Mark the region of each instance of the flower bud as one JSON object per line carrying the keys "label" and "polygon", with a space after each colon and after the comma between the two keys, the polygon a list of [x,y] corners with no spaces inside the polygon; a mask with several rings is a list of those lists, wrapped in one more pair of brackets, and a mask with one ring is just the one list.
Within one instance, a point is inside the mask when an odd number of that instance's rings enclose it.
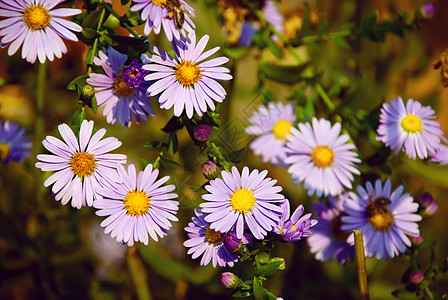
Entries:
{"label": "flower bud", "polygon": [[240,278],[234,274],[230,272],[225,272],[223,273],[222,273],[220,281],[222,285],[226,288],[235,289],[241,286],[242,282]]}
{"label": "flower bud", "polygon": [[208,140],[210,136],[211,132],[210,128],[208,125],[204,124],[199,124],[201,125],[196,126],[194,130],[194,137],[199,141],[204,142]]}
{"label": "flower bud", "polygon": [[420,198],[419,202],[424,210],[424,214],[427,216],[431,216],[435,214],[436,213],[438,209],[438,205],[437,203],[429,193],[424,193]]}
{"label": "flower bud", "polygon": [[206,162],[202,164],[201,169],[202,172],[205,178],[209,180],[215,179],[218,175],[217,168],[216,164],[212,161],[208,160]]}
{"label": "flower bud", "polygon": [[419,236],[415,237],[411,236],[410,239],[413,245],[415,246],[419,246],[423,243],[424,239],[422,234],[420,232]]}
{"label": "flower bud", "polygon": [[91,100],[95,95],[95,91],[94,87],[89,84],[87,84],[82,87],[80,95],[82,100],[85,102],[90,102]]}
{"label": "flower bud", "polygon": [[434,3],[430,2],[427,2],[421,6],[420,11],[423,18],[428,20],[433,18],[436,12],[436,9]]}
{"label": "flower bud", "polygon": [[237,238],[237,237],[235,232],[229,232],[225,234],[224,233],[223,240],[224,245],[230,252],[234,252],[238,250],[241,244],[241,240]]}
{"label": "flower bud", "polygon": [[421,284],[424,278],[423,273],[419,270],[413,270],[409,275],[409,281],[414,284],[416,285]]}
{"label": "flower bud", "polygon": [[286,269],[286,262],[284,258],[279,257],[275,257],[270,260],[270,262],[272,262],[281,261],[282,263],[280,265],[277,269],[277,271],[282,271]]}

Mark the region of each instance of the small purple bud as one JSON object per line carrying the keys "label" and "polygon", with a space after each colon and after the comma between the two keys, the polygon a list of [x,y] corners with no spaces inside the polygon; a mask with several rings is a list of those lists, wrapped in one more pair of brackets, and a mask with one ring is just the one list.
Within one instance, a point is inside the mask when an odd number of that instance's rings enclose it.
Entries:
{"label": "small purple bud", "polygon": [[423,209],[424,207],[424,213],[426,216],[430,216],[434,215],[437,211],[438,209],[438,205],[437,203],[429,193],[425,193],[420,197],[420,201],[419,201],[422,207]]}
{"label": "small purple bud", "polygon": [[236,233],[234,232],[229,232],[225,234],[224,233],[223,240],[224,245],[229,251],[234,252],[238,250],[241,244],[241,240],[237,238]]}
{"label": "small purple bud", "polygon": [[216,164],[212,161],[208,160],[202,164],[201,169],[202,172],[205,178],[209,180],[212,180],[216,178],[218,174]]}
{"label": "small purple bud", "polygon": [[416,285],[421,284],[424,278],[423,273],[419,270],[415,270],[411,272],[409,276],[409,281],[414,284]]}
{"label": "small purple bud", "polygon": [[237,288],[241,285],[242,282],[240,278],[237,277],[237,276],[230,272],[225,272],[223,273],[222,273],[220,281],[222,285],[226,288],[236,289]]}
{"label": "small purple bud", "polygon": [[428,19],[428,20],[433,18],[436,12],[437,11],[435,6],[434,3],[430,2],[427,2],[421,6],[421,13],[424,19]]}
{"label": "small purple bud", "polygon": [[412,237],[411,235],[410,239],[413,245],[415,246],[419,246],[423,243],[424,239],[422,234],[420,232],[419,236],[415,237]]}
{"label": "small purple bud", "polygon": [[194,130],[194,137],[199,141],[204,142],[208,140],[210,136],[211,132],[210,128],[208,125],[202,124],[197,126],[196,126]]}

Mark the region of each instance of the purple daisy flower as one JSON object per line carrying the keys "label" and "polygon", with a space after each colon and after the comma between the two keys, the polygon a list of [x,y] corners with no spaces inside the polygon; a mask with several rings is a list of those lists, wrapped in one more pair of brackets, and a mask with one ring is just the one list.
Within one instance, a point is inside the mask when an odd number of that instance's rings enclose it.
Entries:
{"label": "purple daisy flower", "polygon": [[442,139],[444,142],[444,143],[440,144],[437,150],[433,153],[430,152],[431,160],[433,162],[439,163],[441,165],[448,165],[448,147],[445,143],[447,143],[446,139],[443,136]]}
{"label": "purple daisy flower", "polygon": [[428,152],[433,153],[437,150],[441,142],[440,140],[443,135],[440,124],[432,119],[436,118],[434,110],[429,106],[422,106],[420,102],[409,99],[405,106],[401,97],[390,101],[390,104],[384,103],[381,109],[380,120],[380,124],[377,130],[378,134],[377,140],[382,142],[393,150],[396,156],[402,148],[408,157],[415,159],[417,154],[420,159],[428,158]]}
{"label": "purple daisy flower", "polygon": [[267,170],[260,172],[255,169],[249,174],[249,167],[244,167],[241,176],[236,167],[232,167],[232,172],[222,171],[221,175],[223,179],[218,178],[210,181],[204,188],[211,194],[206,194],[201,197],[208,202],[200,204],[203,212],[207,214],[205,220],[211,223],[210,228],[225,233],[231,230],[234,225],[236,225],[236,230],[237,238],[242,239],[245,225],[247,225],[254,237],[262,240],[264,236],[276,226],[281,216],[282,210],[279,206],[272,204],[272,202],[284,202],[284,196],[278,193],[283,189],[278,186],[274,186],[277,181],[270,178],[265,178],[267,174]]}
{"label": "purple daisy flower", "polygon": [[262,105],[258,106],[258,111],[252,113],[252,116],[248,119],[252,126],[246,127],[246,133],[252,135],[256,135],[260,136],[250,143],[250,147],[256,155],[261,155],[264,163],[269,161],[274,165],[280,164],[285,167],[284,159],[286,158],[286,135],[291,133],[290,128],[294,126],[296,119],[294,111],[295,107],[293,103],[289,103],[285,105],[279,102],[277,103],[270,102],[267,107]]}
{"label": "purple daisy flower", "polygon": [[158,241],[158,237],[164,237],[172,226],[170,221],[178,221],[175,215],[177,213],[179,202],[171,200],[179,196],[174,193],[169,193],[176,189],[174,185],[161,186],[171,178],[166,176],[156,181],[159,174],[159,170],[148,164],[145,169],[137,174],[134,164],[129,164],[127,173],[123,165],[118,165],[118,175],[123,180],[123,184],[114,185],[108,184],[103,188],[99,189],[98,193],[104,198],[94,201],[94,208],[100,209],[95,213],[99,216],[108,216],[100,225],[105,228],[105,234],[111,233],[112,238],[116,238],[117,242],[127,243],[130,246],[139,241],[147,245],[149,241],[148,234],[154,241]]}
{"label": "purple daisy flower", "polygon": [[106,129],[100,129],[92,136],[94,122],[90,121],[84,120],[80,126],[79,141],[69,126],[65,124],[58,125],[58,129],[64,141],[62,141],[52,136],[47,136],[43,142],[44,147],[55,155],[40,154],[36,157],[39,161],[34,165],[44,171],[57,171],[44,182],[45,188],[54,183],[52,190],[57,201],[61,200],[63,206],[72,198],[71,205],[79,209],[83,206],[92,206],[94,200],[98,199],[97,190],[106,182],[116,182],[116,166],[126,162],[126,156],[121,154],[110,154],[109,152],[121,146],[122,143],[115,138],[111,137],[101,140],[106,133]]}
{"label": "purple daisy flower", "polygon": [[317,196],[337,195],[343,192],[344,187],[352,188],[353,174],[360,174],[355,164],[361,162],[357,154],[354,150],[356,145],[347,142],[351,138],[346,134],[340,135],[341,127],[340,123],[337,123],[332,126],[330,122],[324,119],[312,118],[312,125],[308,123],[299,123],[299,131],[295,128],[291,128],[292,135],[286,135],[287,140],[287,150],[288,156],[284,161],[291,165],[288,170],[297,183],[304,181],[304,185],[310,196],[316,192]]}
{"label": "purple daisy flower", "polygon": [[121,53],[109,46],[107,54],[102,51],[99,52],[99,57],[94,57],[94,63],[102,67],[105,74],[90,73],[87,83],[91,85],[95,88],[98,107],[104,106],[103,116],[105,116],[108,123],[115,124],[119,118],[121,125],[129,127],[134,116],[137,125],[141,119],[146,121],[148,115],[156,115],[150,104],[150,100],[146,95],[146,90],[150,84],[142,79],[148,72],[142,69],[142,64],[139,64],[137,60],[132,61],[131,65],[124,65],[127,59],[127,55]]}
{"label": "purple daisy flower", "polygon": [[15,123],[7,120],[3,124],[0,120],[0,161],[5,164],[6,164],[11,160],[19,162],[22,161],[31,154],[31,149],[32,143],[26,135],[25,130]]}
{"label": "purple daisy flower", "polygon": [[229,70],[220,66],[229,60],[225,57],[219,57],[203,62],[202,61],[218,51],[220,47],[216,47],[203,53],[209,38],[209,35],[204,35],[196,46],[196,37],[194,32],[189,35],[185,44],[178,42],[173,43],[173,47],[176,54],[176,60],[166,52],[156,47],[151,47],[152,54],[146,56],[146,64],[142,68],[154,72],[145,77],[145,80],[153,80],[155,81],[147,90],[148,95],[153,96],[160,94],[159,101],[162,109],[169,109],[174,106],[174,115],[178,117],[185,108],[187,116],[191,119],[195,110],[200,117],[207,111],[207,105],[213,112],[215,109],[214,101],[222,102],[225,97],[226,93],[225,89],[215,80],[229,80],[233,77],[228,74]]}
{"label": "purple daisy flower", "polygon": [[[144,34],[149,35],[153,29],[155,34],[159,34],[162,26],[167,38],[170,42],[174,39],[180,40],[180,32],[185,35],[186,32],[194,32],[195,26],[190,16],[195,17],[195,10],[183,0],[132,0],[135,4],[129,9],[132,11],[141,11],[141,19],[146,22],[144,28]],[[181,5],[175,5],[177,1]],[[183,15],[184,22],[181,21]],[[180,20],[182,24],[179,23]]]}
{"label": "purple daisy flower", "polygon": [[203,255],[201,259],[200,265],[205,266],[211,262],[214,268],[217,264],[222,267],[228,266],[233,267],[234,263],[238,261],[238,256],[230,251],[224,246],[223,239],[223,233],[212,229],[209,222],[205,221],[205,214],[201,211],[195,208],[195,213],[197,217],[193,217],[192,220],[185,229],[188,233],[189,240],[185,241],[183,245],[189,248],[187,254],[192,254],[192,258],[195,259],[201,255]]}
{"label": "purple daisy flower", "polygon": [[[368,181],[365,188],[361,186],[357,187],[358,195],[353,193],[344,204],[344,211],[346,215],[341,218],[343,224],[340,228],[345,231],[362,230],[364,239],[366,255],[370,257],[376,256],[377,259],[384,259],[391,258],[404,252],[407,247],[411,246],[411,242],[406,235],[417,237],[419,234],[418,222],[423,218],[416,213],[419,206],[408,193],[401,195],[404,189],[401,185],[391,193],[391,181],[387,179],[383,187],[379,178],[375,183],[375,187]],[[349,243],[354,244],[353,234],[351,234],[348,240]]]}
{"label": "purple daisy flower", "polygon": [[293,242],[301,240],[302,237],[310,237],[312,233],[309,229],[314,226],[319,222],[317,220],[311,218],[311,213],[306,214],[302,216],[304,209],[303,205],[299,205],[292,215],[290,215],[290,203],[288,199],[285,199],[285,201],[279,205],[283,210],[281,218],[278,224],[274,229],[274,232],[282,236],[283,240],[287,242]]}
{"label": "purple daisy flower", "polygon": [[337,197],[328,197],[328,205],[322,199],[317,203],[312,203],[312,208],[318,217],[318,222],[316,226],[311,229],[312,235],[307,239],[311,253],[314,253],[317,260],[322,261],[328,260],[332,261],[336,259],[339,264],[345,266],[349,258],[352,262],[356,253],[354,247],[347,242],[350,232],[346,232],[341,230],[342,223],[341,219],[343,211],[343,205],[347,198],[350,196],[351,192],[347,193],[343,193]]}
{"label": "purple daisy flower", "polygon": [[22,52],[22,58],[31,63],[35,63],[37,57],[41,63],[45,62],[46,58],[53,62],[54,57],[61,58],[63,53],[67,53],[67,49],[61,37],[73,41],[78,41],[78,37],[71,31],[80,32],[84,29],[79,25],[61,18],[76,15],[83,12],[79,9],[62,8],[52,9],[64,0],[18,0],[12,1],[0,0],[0,16],[5,18],[0,23],[0,36],[4,36],[1,41],[1,48],[5,47],[9,45],[8,55],[13,55],[23,43]]}

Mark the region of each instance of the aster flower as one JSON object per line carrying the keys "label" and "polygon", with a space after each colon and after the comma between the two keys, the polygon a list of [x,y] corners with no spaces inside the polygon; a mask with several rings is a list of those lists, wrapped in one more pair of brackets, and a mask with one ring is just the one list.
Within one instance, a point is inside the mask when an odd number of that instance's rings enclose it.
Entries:
{"label": "aster flower", "polygon": [[287,141],[287,151],[288,156],[285,160],[286,163],[291,165],[288,170],[297,183],[304,181],[304,185],[310,196],[316,192],[317,196],[337,195],[341,193],[345,188],[352,188],[353,174],[360,174],[355,164],[360,162],[357,153],[354,151],[355,145],[347,142],[351,138],[346,134],[340,135],[341,127],[340,123],[337,123],[332,126],[330,122],[324,119],[312,118],[312,125],[308,123],[299,123],[299,131],[295,128],[291,128],[292,135],[286,135]]}
{"label": "aster flower", "polygon": [[108,123],[115,124],[119,118],[120,125],[130,127],[132,120],[133,116],[137,124],[142,119],[146,121],[148,115],[156,115],[150,104],[150,100],[146,95],[146,90],[150,84],[142,79],[148,72],[142,69],[142,65],[135,58],[130,65],[124,65],[127,59],[127,55],[121,53],[109,46],[107,54],[102,51],[99,52],[99,56],[94,58],[94,63],[102,67],[105,74],[90,73],[87,83],[91,85],[95,88],[98,107],[104,106],[103,116],[105,116]]}
{"label": "aster flower", "polygon": [[11,160],[19,162],[24,160],[28,156],[31,154],[31,148],[32,144],[28,137],[25,134],[25,129],[21,128],[17,123],[11,122],[7,120],[3,124],[0,120],[0,161],[6,164]]}
{"label": "aster flower", "polygon": [[211,181],[205,188],[211,194],[206,194],[201,197],[208,202],[200,204],[203,212],[207,214],[205,220],[211,223],[209,228],[225,233],[231,230],[235,224],[237,238],[242,239],[245,225],[247,225],[254,237],[261,240],[265,235],[275,227],[279,220],[282,212],[282,208],[272,203],[284,201],[284,196],[278,193],[283,189],[278,186],[274,186],[277,181],[270,178],[265,178],[267,174],[267,170],[260,172],[255,169],[249,175],[249,169],[244,167],[241,176],[236,167],[232,167],[232,172],[222,171],[221,175],[223,179],[217,178]]}
{"label": "aster flower", "polygon": [[311,229],[312,234],[307,240],[311,253],[314,253],[317,260],[322,261],[328,260],[330,261],[337,260],[339,264],[345,266],[348,260],[354,261],[355,251],[354,246],[346,242],[351,232],[345,232],[341,230],[342,223],[341,219],[343,211],[343,207],[344,203],[351,193],[344,193],[336,197],[332,196],[328,197],[328,204],[324,201],[321,198],[318,203],[312,203],[312,208],[314,212],[318,217],[318,224]]}
{"label": "aster flower", "polygon": [[[135,4],[129,9],[132,11],[141,11],[141,19],[146,22],[144,28],[144,34],[149,35],[153,30],[155,34],[159,34],[162,26],[167,38],[170,42],[174,39],[180,40],[180,32],[185,35],[186,32],[194,32],[195,26],[190,16],[195,17],[195,10],[183,0],[178,0],[180,3],[180,7],[175,8],[176,5],[174,0],[132,0]],[[181,20],[183,13],[184,20],[183,24],[179,24],[176,20],[180,15],[175,11],[182,11],[180,14]],[[180,25],[181,29],[177,26]]]}
{"label": "aster flower", "polygon": [[285,201],[279,205],[283,210],[281,218],[278,224],[274,229],[274,232],[280,235],[284,241],[289,242],[293,242],[298,241],[302,239],[302,237],[309,237],[312,233],[310,228],[314,226],[319,222],[317,220],[311,218],[311,213],[306,214],[302,216],[304,209],[303,205],[299,205],[292,215],[290,215],[290,203],[288,199],[285,199]]}
{"label": "aster flower", "polygon": [[154,73],[145,76],[145,80],[153,80],[155,81],[147,90],[148,95],[155,96],[160,94],[159,101],[161,109],[169,109],[174,106],[174,115],[178,117],[185,108],[187,116],[191,119],[194,111],[201,117],[207,110],[207,105],[213,112],[215,109],[214,101],[218,102],[222,102],[225,97],[226,93],[225,89],[215,80],[229,80],[233,77],[228,74],[229,70],[220,66],[229,60],[225,57],[219,57],[203,62],[201,62],[219,50],[219,46],[202,53],[209,39],[209,35],[204,35],[196,46],[196,38],[195,33],[191,33],[185,43],[174,42],[173,47],[176,54],[176,60],[164,51],[155,47],[151,47],[152,54],[146,56],[146,64],[143,68]]}
{"label": "aster flower", "polygon": [[35,62],[37,57],[42,64],[47,60],[53,61],[54,57],[61,58],[63,53],[67,53],[67,49],[61,37],[73,41],[79,41],[73,31],[78,32],[82,32],[82,27],[74,23],[61,18],[76,15],[83,12],[79,9],[62,8],[52,9],[64,0],[40,0],[12,1],[0,0],[0,16],[5,18],[0,23],[0,36],[4,36],[1,41],[1,48],[9,46],[8,55],[13,55],[22,45],[22,58],[31,63]]}
{"label": "aster flower", "polygon": [[[448,147],[447,145],[442,143],[443,144],[440,144],[437,150],[433,153],[430,152],[431,157],[431,161],[434,162],[438,163],[441,165],[448,165]],[[446,144],[445,138],[442,138],[445,142]]]}
{"label": "aster flower", "polygon": [[192,220],[185,229],[187,231],[189,239],[183,243],[184,246],[190,248],[187,253],[192,254],[192,258],[195,259],[202,255],[200,265],[204,266],[212,262],[213,268],[217,265],[224,267],[227,265],[233,268],[234,263],[238,261],[237,255],[231,252],[224,246],[222,233],[211,228],[210,223],[205,220],[205,214],[201,211],[195,208],[195,213],[197,217],[193,217]]}
{"label": "aster flower", "polygon": [[37,156],[38,161],[35,165],[43,171],[57,171],[44,182],[44,186],[47,187],[54,183],[52,191],[55,195],[55,199],[64,205],[71,200],[71,205],[79,209],[83,206],[92,206],[94,200],[98,199],[97,189],[101,187],[105,182],[116,183],[116,166],[126,162],[126,156],[121,154],[110,154],[109,152],[121,146],[122,143],[115,138],[111,137],[101,140],[106,133],[106,129],[100,129],[92,136],[94,122],[90,121],[84,120],[80,126],[79,140],[68,125],[64,124],[59,125],[58,129],[64,141],[62,141],[52,136],[47,136],[42,142],[45,148],[50,151],[53,155],[41,154]]}
{"label": "aster flower", "polygon": [[200,124],[194,128],[194,136],[196,140],[203,142],[207,141],[210,138],[211,130],[209,126],[205,124]]}
{"label": "aster flower", "polygon": [[170,221],[178,221],[175,215],[177,213],[179,202],[170,199],[175,199],[178,195],[174,193],[169,193],[176,189],[174,185],[161,186],[171,177],[166,176],[156,181],[159,174],[159,170],[148,164],[145,169],[137,174],[134,164],[129,164],[127,172],[122,165],[118,165],[118,175],[123,180],[123,184],[114,185],[108,184],[103,188],[99,189],[98,192],[103,198],[95,201],[93,206],[99,210],[95,213],[99,216],[108,216],[100,225],[105,228],[105,234],[111,233],[112,238],[116,238],[117,242],[127,243],[130,246],[139,241],[147,245],[149,241],[148,234],[154,241],[158,241],[158,237],[164,237],[172,226]]}
{"label": "aster flower", "polygon": [[378,134],[377,140],[381,141],[388,147],[394,150],[395,156],[402,149],[408,157],[415,159],[417,154],[420,159],[428,158],[428,152],[433,153],[439,148],[441,142],[440,140],[443,135],[440,124],[432,119],[436,118],[434,110],[429,106],[422,106],[420,102],[409,99],[405,106],[401,97],[390,101],[390,104],[384,103],[381,109],[380,120],[380,124],[377,130]]}
{"label": "aster flower", "polygon": [[[377,259],[384,259],[391,258],[404,252],[407,247],[411,246],[411,242],[406,235],[417,237],[419,234],[418,222],[423,218],[416,213],[419,206],[408,193],[402,195],[404,187],[400,186],[391,193],[391,181],[387,180],[383,187],[381,182],[378,178],[374,186],[368,181],[365,188],[359,185],[357,189],[358,195],[352,193],[350,197],[344,204],[344,211],[347,215],[342,217],[343,226],[340,228],[345,231],[362,230],[364,238],[366,255],[370,257],[376,256]],[[354,244],[353,234],[351,234],[348,240],[349,243]]]}
{"label": "aster flower", "polygon": [[252,126],[246,127],[246,133],[252,135],[260,136],[251,142],[249,146],[257,155],[261,155],[264,163],[270,161],[273,165],[277,165],[279,162],[282,166],[286,166],[284,160],[286,157],[286,135],[291,133],[290,128],[294,126],[296,119],[294,111],[295,106],[292,102],[285,105],[279,102],[277,103],[270,102],[267,107],[260,105],[258,107],[258,111],[252,113],[252,116],[248,119]]}

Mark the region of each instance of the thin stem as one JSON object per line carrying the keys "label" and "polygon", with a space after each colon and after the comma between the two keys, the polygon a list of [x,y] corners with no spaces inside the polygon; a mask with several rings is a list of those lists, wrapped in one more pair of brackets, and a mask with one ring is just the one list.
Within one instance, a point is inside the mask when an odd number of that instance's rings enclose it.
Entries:
{"label": "thin stem", "polygon": [[[92,50],[92,54],[89,58],[89,61],[87,61],[88,68],[87,69],[87,74],[91,74],[90,73],[92,70],[91,66],[93,63],[93,59],[97,51],[97,49],[99,38],[96,38],[93,45]],[[104,21],[105,13],[105,9],[103,8],[101,13],[97,28],[97,31],[99,31]]]}
{"label": "thin stem", "polygon": [[349,30],[341,30],[341,31],[326,33],[328,34],[317,35],[313,35],[305,36],[301,38],[301,42],[304,44],[313,43],[324,40],[328,40],[338,38],[346,37],[351,35],[353,31]]}
{"label": "thin stem", "polygon": [[353,230],[354,234],[355,246],[355,258],[357,267],[358,275],[358,279],[361,296],[361,300],[370,300],[369,295],[367,277],[365,257],[363,237],[362,230]]}
{"label": "thin stem", "polygon": [[153,165],[154,170],[155,169],[158,168],[161,157],[163,155],[163,151],[161,152],[160,152],[155,161]]}
{"label": "thin stem", "polygon": [[[41,152],[42,139],[44,123],[43,112],[44,105],[45,87],[46,72],[47,68],[47,64],[45,63],[38,63],[37,66],[36,92],[36,111],[37,115],[34,130],[34,135],[33,152],[35,156]],[[37,203],[41,204],[43,198],[42,171],[35,168],[35,175],[36,183],[35,187],[36,191],[36,197]]]}
{"label": "thin stem", "polygon": [[[122,22],[124,23],[120,22],[120,25],[124,26],[134,37],[139,38],[141,37],[128,25],[129,24]],[[118,19],[121,21],[121,19],[122,17],[116,13],[113,9],[110,4],[106,3],[105,4],[105,8]]]}
{"label": "thin stem", "polygon": [[324,90],[320,83],[316,83],[315,86],[316,90],[323,100],[324,102],[327,106],[330,111],[330,112],[334,111],[335,107],[331,100],[327,94]]}
{"label": "thin stem", "polygon": [[143,300],[151,300],[152,298],[147,281],[147,276],[145,268],[138,254],[136,246],[128,248],[126,255],[126,259],[131,275],[133,281],[135,285],[138,297],[138,299]]}

